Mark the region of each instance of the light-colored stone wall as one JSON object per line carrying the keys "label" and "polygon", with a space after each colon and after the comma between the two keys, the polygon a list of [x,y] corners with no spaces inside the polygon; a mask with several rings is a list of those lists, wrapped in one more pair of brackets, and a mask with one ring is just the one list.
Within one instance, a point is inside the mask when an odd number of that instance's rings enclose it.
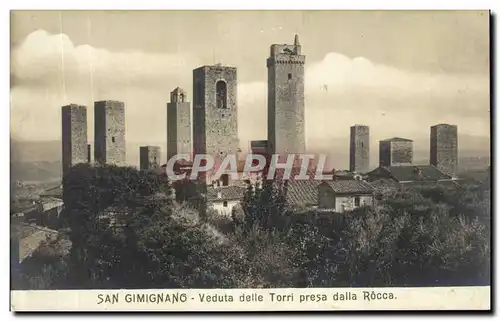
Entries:
{"label": "light-colored stone wall", "polygon": [[[237,71],[235,67],[215,66],[205,66],[198,68],[193,71],[193,85],[194,91],[193,96],[193,148],[194,154],[208,154],[219,160],[224,158],[228,155],[238,153],[239,146],[237,116]],[[226,82],[227,92],[227,108],[218,108],[216,98],[216,84],[220,81]]]}
{"label": "light-colored stone wall", "polygon": [[100,101],[94,103],[95,111],[95,145],[94,149],[95,161],[102,164],[114,164],[120,166],[125,165],[126,161],[125,113],[124,103],[117,101]]}
{"label": "light-colored stone wall", "polygon": [[87,107],[78,105],[72,104],[67,106],[62,106],[62,152],[63,174],[64,175],[68,172],[71,167],[80,163],[88,163],[87,150]]}
{"label": "light-colored stone wall", "polygon": [[409,165],[413,163],[413,141],[392,141],[391,144],[391,166],[405,165]]}
{"label": "light-colored stone wall", "polygon": [[458,130],[456,125],[440,124],[431,127],[430,148],[430,164],[436,167],[440,170],[449,175],[454,176],[456,175],[458,164]]}
{"label": "light-colored stone wall", "polygon": [[156,169],[160,168],[161,164],[160,165],[161,159],[161,150],[159,146],[141,146],[140,149],[140,169],[143,170],[149,170]]}
{"label": "light-colored stone wall", "polygon": [[306,150],[305,131],[305,113],[304,80],[305,55],[301,55],[301,45],[271,45],[270,56],[267,60],[268,76],[268,146],[270,153],[285,155],[293,153],[304,153]]}
{"label": "light-colored stone wall", "polygon": [[[373,196],[368,196],[364,195],[356,196],[352,195],[354,196],[336,196],[335,199],[335,212],[340,213],[353,210],[358,207],[365,206],[372,206],[373,204]],[[360,202],[360,206],[355,206],[355,198],[359,198]]]}
{"label": "light-colored stone wall", "polygon": [[361,125],[355,125],[350,128],[350,171],[360,173],[365,173],[369,171],[369,141],[369,127]]}
{"label": "light-colored stone wall", "polygon": [[187,101],[187,95],[182,89],[178,88],[171,93],[171,102],[167,103],[167,160],[177,154],[183,154],[192,155],[192,141],[191,118],[191,103]]}
{"label": "light-colored stone wall", "polygon": [[211,203],[212,208],[218,212],[219,214],[224,216],[231,217],[233,207],[240,203],[240,201],[238,200],[233,200],[231,201],[226,201],[226,205],[223,201],[215,201]]}

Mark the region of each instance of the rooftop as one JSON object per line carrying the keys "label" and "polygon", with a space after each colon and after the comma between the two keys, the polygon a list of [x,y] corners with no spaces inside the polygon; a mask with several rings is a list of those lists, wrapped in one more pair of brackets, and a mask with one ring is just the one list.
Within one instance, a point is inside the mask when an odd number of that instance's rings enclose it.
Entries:
{"label": "rooftop", "polygon": [[262,148],[267,147],[268,143],[268,141],[266,140],[252,140],[251,142],[251,146],[252,148],[257,147],[258,147]]}
{"label": "rooftop", "polygon": [[368,194],[373,193],[374,189],[370,184],[361,180],[339,180],[337,181],[328,181],[323,183],[331,187],[335,193],[344,194]]}
{"label": "rooftop", "polygon": [[435,167],[431,165],[409,165],[407,166],[392,166],[380,167],[369,173],[369,176],[373,176],[379,173],[384,174],[390,177],[398,182],[418,182],[431,181],[435,182],[441,180],[450,180],[453,178],[439,170]]}
{"label": "rooftop", "polygon": [[457,127],[456,125],[441,123],[439,124],[437,124],[430,127]]}
{"label": "rooftop", "polygon": [[51,188],[40,194],[41,197],[45,197],[62,198],[63,196],[63,189],[62,185],[59,185],[52,188]]}
{"label": "rooftop", "polygon": [[193,70],[208,69],[225,69],[236,70],[237,68],[235,67],[224,65],[220,63],[216,63],[218,64],[210,65],[204,65],[196,68]]}
{"label": "rooftop", "polygon": [[[211,202],[216,201],[221,201],[240,200],[243,198],[246,188],[241,186],[223,186],[218,188],[208,187],[207,190],[207,200]],[[218,196],[220,192],[220,198]]]}
{"label": "rooftop", "polygon": [[170,93],[185,93],[185,92],[182,88],[178,87],[177,87]]}
{"label": "rooftop", "polygon": [[[179,159],[175,162],[174,166],[179,166],[183,167],[184,166],[188,167],[192,167],[194,162],[183,159]],[[164,164],[160,166],[163,168],[166,168],[167,164]]]}
{"label": "rooftop", "polygon": [[72,103],[69,104],[61,107],[66,109],[77,108],[86,108],[86,106],[78,104]]}
{"label": "rooftop", "polygon": [[412,142],[414,141],[409,139],[398,137],[392,137],[394,138],[390,138],[382,140],[380,141],[400,142]]}
{"label": "rooftop", "polygon": [[95,104],[116,104],[123,105],[124,103],[124,102],[116,100],[101,100],[99,101],[95,101],[94,105]]}
{"label": "rooftop", "polygon": [[289,180],[286,186],[286,201],[287,205],[294,206],[306,206],[317,205],[318,201],[318,187],[321,181],[310,179],[308,180]]}

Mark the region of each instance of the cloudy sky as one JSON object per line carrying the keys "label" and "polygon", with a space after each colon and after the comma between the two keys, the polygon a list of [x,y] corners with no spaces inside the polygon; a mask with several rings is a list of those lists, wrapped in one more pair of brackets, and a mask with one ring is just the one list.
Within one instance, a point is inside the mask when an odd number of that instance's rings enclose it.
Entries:
{"label": "cloudy sky", "polygon": [[[30,140],[58,140],[61,135],[60,106],[74,102],[92,107],[94,100],[123,100],[126,105],[127,141],[162,143],[166,141],[166,105],[171,90],[179,85],[192,96],[192,70],[201,65],[219,63],[238,67],[238,106],[239,132],[242,148],[246,149],[250,139],[266,139],[267,78],[266,61],[272,43],[292,43],[295,33],[299,34],[306,60],[306,127],[308,147],[312,148],[334,139],[348,139],[349,126],[357,123],[371,126],[373,147],[378,140],[394,136],[410,138],[428,137],[430,125],[443,122],[459,125],[459,135],[489,136],[489,17],[487,12],[293,11],[250,11],[246,12],[204,11],[65,11],[18,11],[11,14],[11,130],[14,138]],[[93,110],[88,108],[89,140],[93,139]]]}

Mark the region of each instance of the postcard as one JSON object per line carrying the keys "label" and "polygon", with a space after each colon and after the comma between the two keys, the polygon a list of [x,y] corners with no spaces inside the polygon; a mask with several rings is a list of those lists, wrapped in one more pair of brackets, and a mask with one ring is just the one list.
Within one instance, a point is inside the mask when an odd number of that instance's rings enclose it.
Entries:
{"label": "postcard", "polygon": [[491,216],[490,11],[337,11],[333,10],[259,11],[19,11],[11,11],[11,104],[10,108],[11,188],[11,311],[248,311],[491,310]]}

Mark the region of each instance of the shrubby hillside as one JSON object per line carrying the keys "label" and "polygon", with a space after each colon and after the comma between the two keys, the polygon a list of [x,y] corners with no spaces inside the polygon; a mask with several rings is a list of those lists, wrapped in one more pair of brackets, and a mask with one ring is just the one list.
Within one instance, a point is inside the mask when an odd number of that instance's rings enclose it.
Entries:
{"label": "shrubby hillside", "polygon": [[[192,206],[187,202],[180,205],[173,200],[165,177],[128,168],[110,166],[97,168],[82,165],[74,168],[64,181],[65,210],[62,214],[61,232],[73,245],[67,255],[58,250],[58,243],[46,243],[21,265],[21,273],[14,283],[17,288],[44,289],[67,288],[218,288],[395,286],[490,285],[490,187],[474,181],[464,183],[460,188],[424,188],[398,191],[389,195],[379,195],[376,208],[363,208],[341,215],[289,211],[284,205],[283,187],[278,184],[266,184],[255,190],[249,188],[240,207],[235,208],[232,218],[221,218],[210,210]],[[191,194],[200,192],[190,188]]]}

